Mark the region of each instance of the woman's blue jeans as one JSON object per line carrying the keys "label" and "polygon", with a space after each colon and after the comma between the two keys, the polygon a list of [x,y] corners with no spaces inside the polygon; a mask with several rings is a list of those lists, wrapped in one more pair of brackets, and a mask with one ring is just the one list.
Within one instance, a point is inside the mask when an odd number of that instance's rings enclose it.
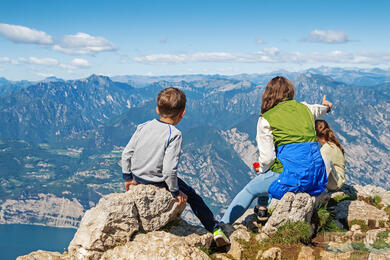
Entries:
{"label": "woman's blue jeans", "polygon": [[249,207],[254,199],[258,196],[258,204],[262,206],[267,206],[269,198],[268,197],[268,189],[272,182],[276,180],[280,174],[269,170],[265,173],[259,175],[250,181],[235,197],[229,206],[221,220],[221,222],[227,224],[231,224],[235,222],[238,218],[242,216]]}

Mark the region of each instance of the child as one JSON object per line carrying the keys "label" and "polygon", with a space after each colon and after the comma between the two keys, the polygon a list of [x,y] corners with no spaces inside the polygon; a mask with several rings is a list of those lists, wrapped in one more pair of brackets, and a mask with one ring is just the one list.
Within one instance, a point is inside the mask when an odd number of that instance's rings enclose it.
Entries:
{"label": "child", "polygon": [[247,210],[254,198],[259,197],[259,204],[256,209],[260,217],[267,218],[268,214],[266,206],[270,197],[281,199],[286,192],[306,192],[313,196],[321,194],[326,189],[327,179],[325,166],[321,156],[314,127],[314,120],[330,111],[332,104],[324,97],[322,105],[309,105],[292,100],[295,92],[293,84],[287,79],[279,76],[274,78],[268,82],[262,97],[261,115],[257,125],[257,140],[259,151],[259,164],[256,170],[261,173],[249,182],[235,197],[226,211],[221,221],[226,224],[231,224]]}
{"label": "child", "polygon": [[222,231],[210,210],[199,195],[181,179],[177,177],[177,168],[181,151],[182,141],[182,134],[175,126],[181,121],[185,113],[186,97],[183,91],[176,88],[166,88],[158,93],[156,111],[160,118],[159,120],[155,119],[139,125],[122,153],[122,170],[126,192],[131,185],[142,184],[150,184],[168,189],[176,199],[180,205],[186,202],[189,203],[194,213],[209,232],[213,232],[217,246],[223,246],[231,243]]}
{"label": "child", "polygon": [[344,185],[345,181],[345,152],[343,148],[331,129],[330,128],[328,123],[324,120],[316,120],[315,125],[316,132],[318,141],[322,144],[321,150],[321,154],[325,163],[328,177],[327,189],[331,191],[335,191],[340,189]]}

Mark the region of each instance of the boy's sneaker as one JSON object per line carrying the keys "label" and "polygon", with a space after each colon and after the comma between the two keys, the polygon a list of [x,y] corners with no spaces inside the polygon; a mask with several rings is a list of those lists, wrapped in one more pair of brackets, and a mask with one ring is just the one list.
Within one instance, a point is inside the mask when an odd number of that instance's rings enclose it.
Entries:
{"label": "boy's sneaker", "polygon": [[225,246],[230,244],[230,241],[224,233],[221,228],[217,228],[219,229],[214,230],[213,234],[214,236],[214,240],[216,243],[217,247],[220,247]]}
{"label": "boy's sneaker", "polygon": [[267,208],[263,209],[259,209],[259,207],[257,206],[255,206],[254,211],[255,215],[256,214],[259,221],[267,221],[270,215],[269,214]]}

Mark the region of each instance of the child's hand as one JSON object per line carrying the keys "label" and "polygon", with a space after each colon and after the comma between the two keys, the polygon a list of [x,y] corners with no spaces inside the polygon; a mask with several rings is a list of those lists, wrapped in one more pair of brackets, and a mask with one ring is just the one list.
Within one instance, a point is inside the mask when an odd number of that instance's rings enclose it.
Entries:
{"label": "child's hand", "polygon": [[328,108],[327,111],[328,112],[330,111],[333,105],[332,103],[327,100],[326,101],[326,96],[328,95],[324,94],[323,98],[322,105],[326,106]]}
{"label": "child's hand", "polygon": [[187,195],[185,194],[181,191],[179,191],[179,195],[174,198],[177,200],[177,201],[179,205],[179,206],[186,203],[187,201]]}
{"label": "child's hand", "polygon": [[128,191],[130,187],[130,185],[137,185],[138,183],[134,180],[127,180],[129,181],[125,181],[125,191]]}

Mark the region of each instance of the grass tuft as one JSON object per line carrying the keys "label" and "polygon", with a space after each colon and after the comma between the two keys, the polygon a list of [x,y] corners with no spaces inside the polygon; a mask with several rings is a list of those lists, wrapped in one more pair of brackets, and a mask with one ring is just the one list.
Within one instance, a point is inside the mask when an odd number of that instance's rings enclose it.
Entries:
{"label": "grass tuft", "polygon": [[311,240],[311,227],[307,224],[304,222],[300,221],[298,222],[288,222],[280,227],[279,227],[278,231],[269,238],[267,242],[273,244],[290,245],[300,243],[308,244]]}
{"label": "grass tuft", "polygon": [[349,228],[350,228],[355,224],[359,225],[360,226],[362,231],[365,232],[366,232],[370,229],[367,223],[366,222],[366,221],[358,219],[355,219],[351,220],[348,224]]}
{"label": "grass tuft", "polygon": [[379,249],[390,248],[390,244],[386,242],[385,243],[385,239],[387,239],[389,235],[389,231],[382,231],[384,232],[380,232],[377,236],[377,238],[376,240],[372,246],[374,247],[372,248]]}

